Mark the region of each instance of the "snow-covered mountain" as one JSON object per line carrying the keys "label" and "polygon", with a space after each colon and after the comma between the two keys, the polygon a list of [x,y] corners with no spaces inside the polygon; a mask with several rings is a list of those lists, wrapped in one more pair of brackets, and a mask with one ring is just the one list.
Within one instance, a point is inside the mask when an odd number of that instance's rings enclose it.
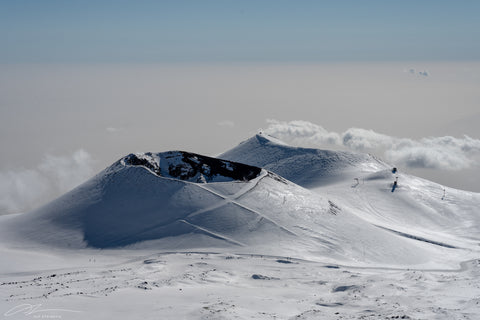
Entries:
{"label": "snow-covered mountain", "polygon": [[[234,199],[255,186],[258,180],[269,177],[268,173],[260,168],[185,152],[174,151],[162,153],[131,154],[121,159],[85,183],[43,207],[18,217],[10,223],[17,224],[7,229],[16,230],[19,237],[29,239],[37,243],[78,248],[86,246],[98,248],[120,247],[149,240],[168,239],[175,238],[175,246],[184,241],[191,247],[200,247],[216,241],[237,244],[235,240],[229,239],[225,230],[217,230],[221,225],[238,233],[250,223],[249,227],[253,229],[264,227],[269,222],[246,208],[234,204]],[[229,211],[224,208],[233,207],[234,214],[222,216],[218,211]],[[217,184],[222,191],[222,195],[214,190]],[[185,235],[189,240],[181,240]]]}
{"label": "snow-covered mountain", "polygon": [[[179,151],[159,153],[129,154],[82,185],[43,207],[5,222],[4,227],[16,238],[46,245],[75,248],[116,248],[130,246],[137,248],[161,248],[165,250],[190,250],[196,248],[231,248],[235,251],[363,263],[438,265],[443,263],[445,254],[451,255],[464,254],[456,249],[476,246],[480,241],[476,232],[480,223],[476,209],[480,202],[478,195],[449,191],[445,200],[440,199],[440,187],[430,182],[395,172],[386,164],[370,155],[291,147],[266,135],[257,135],[219,157],[225,160]],[[398,177],[400,182],[392,193],[393,183]]]}
{"label": "snow-covered mountain", "polygon": [[146,319],[169,318],[203,319],[207,318],[352,319],[400,318],[407,319],[477,319],[480,314],[478,277],[480,273],[480,194],[456,190],[394,170],[392,166],[370,155],[292,147],[265,134],[258,134],[216,158],[180,151],[129,154],[83,184],[48,204],[31,212],[0,217],[0,309],[7,318],[20,319],[27,317],[63,317],[71,319],[138,318]]}

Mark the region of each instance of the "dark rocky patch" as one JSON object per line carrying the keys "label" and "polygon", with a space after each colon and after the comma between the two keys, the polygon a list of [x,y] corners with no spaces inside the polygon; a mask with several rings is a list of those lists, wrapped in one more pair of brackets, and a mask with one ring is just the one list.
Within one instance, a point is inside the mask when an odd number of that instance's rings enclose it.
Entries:
{"label": "dark rocky patch", "polygon": [[248,181],[257,177],[261,173],[261,168],[234,162],[182,151],[171,151],[160,154],[168,161],[168,167],[162,167],[163,163],[157,163],[154,159],[154,154],[150,153],[144,153],[145,158],[134,154],[130,154],[123,159],[126,165],[146,167],[159,176],[165,175],[167,172],[169,177],[201,183],[210,182],[214,177],[221,176],[237,181]]}
{"label": "dark rocky patch", "polygon": [[333,288],[332,292],[342,292],[355,289],[358,289],[358,286],[354,285],[347,285],[343,286],[338,286],[334,288]]}
{"label": "dark rocky patch", "polygon": [[253,279],[258,280],[279,280],[279,278],[271,277],[266,276],[258,274],[254,274],[250,277]]}
{"label": "dark rocky patch", "polygon": [[341,208],[336,205],[335,203],[330,200],[328,200],[329,206],[330,206],[329,211],[331,214],[336,215],[341,211]]}
{"label": "dark rocky patch", "polygon": [[323,307],[334,307],[341,306],[344,304],[342,303],[337,302],[335,303],[320,303],[318,302],[315,304]]}
{"label": "dark rocky patch", "polygon": [[286,264],[290,264],[295,263],[290,260],[279,259],[277,260],[276,261],[276,262]]}
{"label": "dark rocky patch", "polygon": [[[124,159],[125,164],[133,166],[142,166],[147,168],[154,172],[158,175],[161,175],[160,168],[160,167],[156,162],[150,161],[144,158],[140,158],[135,154],[128,154]],[[148,152],[144,154],[150,157],[152,156],[152,153]]]}

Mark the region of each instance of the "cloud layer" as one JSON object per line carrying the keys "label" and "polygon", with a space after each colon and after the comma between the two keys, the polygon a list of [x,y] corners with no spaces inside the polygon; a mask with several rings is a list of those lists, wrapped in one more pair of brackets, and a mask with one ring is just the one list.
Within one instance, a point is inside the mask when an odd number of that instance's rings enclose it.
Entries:
{"label": "cloud layer", "polygon": [[423,168],[447,170],[460,170],[470,168],[479,164],[480,154],[480,141],[469,137],[457,138],[449,136],[441,137],[430,137],[417,140],[406,138],[393,137],[370,130],[358,128],[351,128],[342,133],[330,132],[318,125],[305,121],[294,121],[286,122],[274,120],[267,120],[269,125],[265,132],[286,142],[294,145],[308,147],[322,147],[335,146],[361,152],[371,152],[381,155],[390,163],[412,168]]}
{"label": "cloud layer", "polygon": [[43,203],[71,189],[92,176],[93,172],[93,160],[89,153],[81,149],[68,156],[61,156],[45,155],[35,169],[23,169],[0,172],[0,214],[23,212],[30,210]]}

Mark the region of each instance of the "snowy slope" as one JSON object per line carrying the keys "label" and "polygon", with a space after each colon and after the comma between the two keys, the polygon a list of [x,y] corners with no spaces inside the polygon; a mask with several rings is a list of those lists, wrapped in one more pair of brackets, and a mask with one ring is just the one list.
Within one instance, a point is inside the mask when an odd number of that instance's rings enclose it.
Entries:
{"label": "snowy slope", "polygon": [[311,188],[326,185],[352,177],[361,172],[370,172],[387,168],[386,164],[380,161],[371,155],[347,152],[323,150],[308,148],[292,147],[266,134],[258,134],[253,137],[243,142],[236,147],[218,156],[218,158],[230,160],[261,167],[276,173],[283,177],[304,187]]}
{"label": "snowy slope", "polygon": [[[388,169],[373,174],[359,175],[359,182],[351,181],[345,181],[343,185],[316,188],[311,191],[322,194],[326,193],[333,199],[341,200],[343,205],[349,208],[364,220],[406,237],[415,238],[420,241],[426,241],[434,244],[459,248],[478,249],[480,242],[480,194],[453,189],[407,174],[397,172],[394,176]],[[397,186],[392,193],[393,182],[398,179]]]}
{"label": "snowy slope", "polygon": [[[332,151],[293,147],[265,134],[258,134],[219,156],[223,158],[266,168],[303,186],[320,195],[328,197],[346,209],[364,222],[391,232],[394,235],[425,242],[439,247],[478,249],[480,242],[480,194],[453,189],[400,172],[393,172],[393,167],[370,155],[346,152]],[[396,187],[392,192],[394,181],[398,181]]]}

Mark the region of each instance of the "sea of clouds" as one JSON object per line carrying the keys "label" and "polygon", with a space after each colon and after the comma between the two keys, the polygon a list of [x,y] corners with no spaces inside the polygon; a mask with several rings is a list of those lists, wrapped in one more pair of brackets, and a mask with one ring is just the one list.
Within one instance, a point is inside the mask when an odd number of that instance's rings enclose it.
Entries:
{"label": "sea of clouds", "polygon": [[449,170],[458,170],[467,169],[478,166],[480,158],[480,140],[466,136],[459,138],[449,136],[439,137],[428,137],[417,139],[395,137],[376,132],[372,130],[357,128],[350,128],[342,133],[328,131],[321,126],[307,121],[280,121],[271,119],[267,120],[268,126],[264,131],[268,134],[295,146],[324,148],[335,147],[354,151],[375,153],[390,163],[408,168],[419,168]]}

